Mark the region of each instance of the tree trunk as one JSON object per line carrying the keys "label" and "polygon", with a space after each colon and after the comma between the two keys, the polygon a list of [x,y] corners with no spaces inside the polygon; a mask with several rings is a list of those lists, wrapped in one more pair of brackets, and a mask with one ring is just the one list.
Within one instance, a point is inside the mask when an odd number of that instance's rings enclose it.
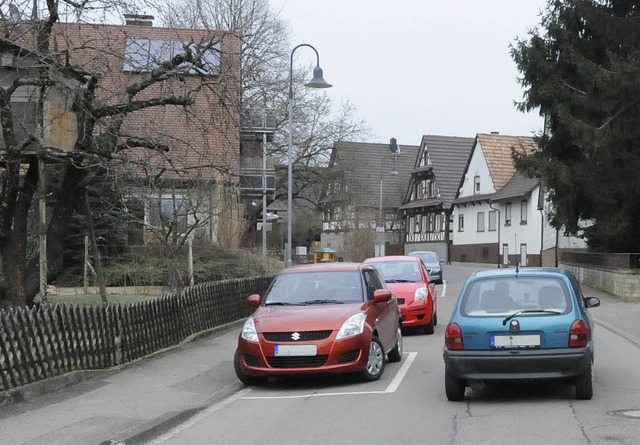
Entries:
{"label": "tree trunk", "polygon": [[96,278],[99,288],[100,295],[103,305],[108,304],[108,300],[100,253],[97,242],[94,229],[88,193],[84,192],[84,202],[87,221],[87,226],[92,249],[94,253],[94,258]]}

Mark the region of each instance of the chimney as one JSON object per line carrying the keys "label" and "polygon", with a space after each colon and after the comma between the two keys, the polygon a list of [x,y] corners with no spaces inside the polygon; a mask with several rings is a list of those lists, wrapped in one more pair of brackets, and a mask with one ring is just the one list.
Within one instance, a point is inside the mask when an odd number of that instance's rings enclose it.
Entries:
{"label": "chimney", "polygon": [[154,16],[150,15],[140,14],[124,14],[125,22],[126,25],[149,26],[148,27],[154,26],[153,25]]}
{"label": "chimney", "polygon": [[491,134],[494,135],[498,135],[501,134],[497,131],[491,131],[490,135]]}

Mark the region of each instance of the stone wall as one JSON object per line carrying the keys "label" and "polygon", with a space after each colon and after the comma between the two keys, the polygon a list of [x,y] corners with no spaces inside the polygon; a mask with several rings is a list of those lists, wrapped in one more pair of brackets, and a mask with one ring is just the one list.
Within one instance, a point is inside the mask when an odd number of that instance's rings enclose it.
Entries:
{"label": "stone wall", "polygon": [[609,269],[573,264],[564,264],[560,263],[559,267],[565,267],[572,270],[581,284],[610,293],[626,301],[640,301],[640,269]]}

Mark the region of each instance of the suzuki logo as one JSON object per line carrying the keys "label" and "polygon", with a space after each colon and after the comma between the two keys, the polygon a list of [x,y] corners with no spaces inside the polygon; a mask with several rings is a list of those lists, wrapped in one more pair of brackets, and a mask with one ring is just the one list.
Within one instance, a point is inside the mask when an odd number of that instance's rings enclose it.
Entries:
{"label": "suzuki logo", "polygon": [[301,337],[301,335],[297,332],[295,332],[291,334],[291,339],[295,341],[299,340]]}

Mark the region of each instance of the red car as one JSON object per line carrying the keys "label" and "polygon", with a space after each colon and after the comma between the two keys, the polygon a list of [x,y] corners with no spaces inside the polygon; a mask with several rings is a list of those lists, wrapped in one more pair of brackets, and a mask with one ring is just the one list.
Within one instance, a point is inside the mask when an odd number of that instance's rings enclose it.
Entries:
{"label": "red car", "polygon": [[236,375],[246,385],[259,384],[271,376],[322,373],[359,373],[365,381],[376,381],[383,373],[387,356],[390,362],[399,362],[402,356],[401,316],[395,296],[385,285],[377,270],[371,265],[359,263],[319,263],[286,268],[275,278],[264,296],[252,295],[248,297],[248,304],[257,309],[246,321],[239,336],[234,361]]}
{"label": "red car", "polygon": [[397,297],[402,316],[402,327],[417,327],[425,334],[434,334],[434,325],[437,325],[437,298],[435,285],[429,282],[427,271],[421,259],[414,256],[407,256],[397,255],[368,258],[365,263],[374,265],[380,272],[389,288]]}

